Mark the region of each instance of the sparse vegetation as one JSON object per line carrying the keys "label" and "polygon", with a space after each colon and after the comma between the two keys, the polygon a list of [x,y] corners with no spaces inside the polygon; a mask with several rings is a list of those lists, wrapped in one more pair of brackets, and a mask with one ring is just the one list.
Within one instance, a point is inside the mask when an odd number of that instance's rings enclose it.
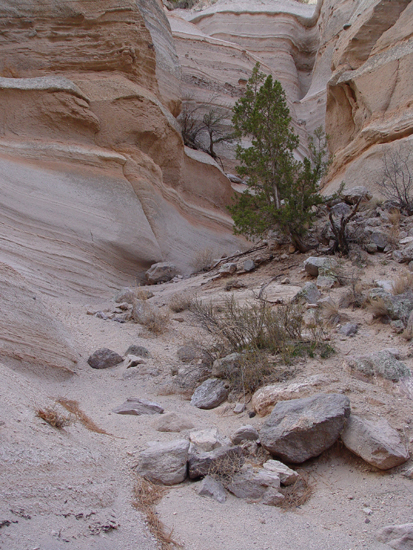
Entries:
{"label": "sparse vegetation", "polygon": [[137,480],[134,487],[134,497],[133,506],[143,514],[146,520],[147,525],[150,531],[159,543],[161,550],[170,550],[174,548],[181,548],[183,547],[172,538],[172,530],[168,533],[165,526],[159,518],[156,512],[155,507],[161,500],[167,491],[166,488],[152,483],[140,476],[137,476]]}
{"label": "sparse vegetation", "polygon": [[395,279],[392,284],[392,290],[394,295],[398,295],[403,294],[409,291],[413,290],[413,273],[409,272],[405,272]]}
{"label": "sparse vegetation", "polygon": [[40,418],[46,422],[51,426],[57,429],[62,429],[70,424],[70,417],[66,417],[54,409],[52,408],[46,408],[42,409],[38,409],[36,412],[36,417]]}
{"label": "sparse vegetation", "polygon": [[374,300],[370,299],[367,304],[367,309],[372,315],[373,321],[378,321],[386,324],[390,322],[389,310],[388,306],[382,297],[375,297]]}
{"label": "sparse vegetation", "polygon": [[195,272],[199,272],[206,271],[211,267],[214,261],[214,251],[210,248],[204,248],[195,255],[191,264]]}
{"label": "sparse vegetation", "polygon": [[380,179],[376,183],[382,194],[391,201],[393,201],[398,208],[409,216],[413,214],[413,162],[411,159],[411,151],[409,148],[404,152],[400,147],[394,149],[390,152],[383,155],[382,162],[382,174]]}
{"label": "sparse vegetation", "polygon": [[303,471],[300,471],[300,476],[295,483],[289,486],[283,487],[280,488],[280,492],[285,496],[284,500],[280,503],[280,507],[285,510],[293,510],[305,504],[311,497],[314,491],[314,486],[310,483],[309,478]]}
{"label": "sparse vegetation", "polygon": [[134,321],[144,326],[151,332],[157,335],[162,334],[167,331],[169,324],[169,315],[168,311],[162,311],[157,307],[145,301],[139,300],[135,300],[132,309],[132,317]]}
{"label": "sparse vegetation", "polygon": [[169,302],[169,307],[173,312],[178,313],[190,309],[192,303],[194,299],[194,294],[190,292],[181,292],[173,295]]}
{"label": "sparse vegetation", "polygon": [[81,410],[77,401],[64,398],[60,398],[56,401],[62,406],[69,412],[87,429],[94,432],[101,434],[108,435],[112,435],[107,432],[99,427]]}
{"label": "sparse vegetation", "polygon": [[[346,257],[349,253],[350,248],[349,247],[348,224],[355,216],[359,208],[362,198],[361,196],[348,214],[335,217],[331,211],[329,214],[329,218],[332,231],[334,235],[334,244],[330,252],[333,253],[339,252]],[[360,239],[356,237],[352,240],[359,241]]]}

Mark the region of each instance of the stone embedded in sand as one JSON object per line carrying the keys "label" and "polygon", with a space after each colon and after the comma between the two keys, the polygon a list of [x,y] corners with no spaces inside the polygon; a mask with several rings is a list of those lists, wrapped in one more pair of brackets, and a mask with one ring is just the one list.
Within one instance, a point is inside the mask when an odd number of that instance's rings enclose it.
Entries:
{"label": "stone embedded in sand", "polygon": [[256,267],[256,266],[255,262],[251,259],[247,259],[249,260],[244,261],[243,266],[244,271],[249,272],[253,271]]}
{"label": "stone embedded in sand", "polygon": [[194,428],[194,425],[191,420],[185,417],[172,412],[172,413],[163,414],[153,423],[153,427],[160,432],[179,432],[190,429]]}
{"label": "stone embedded in sand", "polygon": [[338,332],[348,337],[353,336],[357,333],[358,329],[358,325],[356,323],[352,323],[348,322],[350,323],[346,323],[339,328]]}
{"label": "stone embedded in sand", "polygon": [[403,362],[399,361],[391,351],[387,350],[382,350],[371,354],[355,357],[349,357],[346,362],[347,368],[351,371],[356,371],[368,377],[381,376],[386,379],[396,382],[404,377],[411,376],[411,371]]}
{"label": "stone embedded in sand", "polygon": [[112,410],[117,414],[130,415],[137,415],[135,416],[145,415],[162,414],[165,410],[158,404],[144,399],[134,398],[128,398],[125,403]]}
{"label": "stone embedded in sand", "polygon": [[338,394],[319,394],[312,397],[281,402],[274,407],[273,411],[260,430],[260,439],[262,446],[272,454],[284,461],[294,463],[301,463],[308,459],[319,455],[334,444],[344,427],[346,420],[350,414],[350,402],[348,397]]}
{"label": "stone embedded in sand", "polygon": [[116,365],[122,362],[123,358],[115,352],[107,348],[101,348],[96,351],[89,357],[87,362],[92,368],[97,369],[105,369]]}
{"label": "stone embedded in sand", "polygon": [[281,462],[276,460],[269,460],[263,464],[264,469],[273,472],[278,475],[280,479],[280,483],[285,486],[288,486],[296,482],[300,476],[297,472],[291,469],[287,466]]}
{"label": "stone embedded in sand", "polygon": [[219,272],[219,274],[224,277],[227,276],[233,275],[237,270],[237,264],[235,263],[225,263],[220,267]]}
{"label": "stone embedded in sand", "polygon": [[402,464],[408,460],[410,456],[397,431],[392,428],[384,418],[380,418],[373,420],[366,419],[359,416],[351,415],[343,432],[341,438],[345,446],[351,451],[359,456],[368,463],[382,470],[386,470]]}
{"label": "stone embedded in sand", "polygon": [[174,485],[183,482],[187,475],[187,464],[189,445],[189,441],[184,439],[166,443],[154,443],[146,450],[140,453],[138,465],[136,469],[137,473],[141,475],[151,482],[167,485]]}
{"label": "stone embedded in sand", "polygon": [[201,485],[197,493],[201,496],[206,496],[210,497],[214,499],[220,503],[226,502],[226,493],[224,487],[221,482],[218,481],[211,476],[207,476],[201,481]]}
{"label": "stone embedded in sand", "polygon": [[231,437],[231,440],[234,445],[238,445],[245,441],[255,441],[259,439],[259,434],[257,430],[251,425],[244,425],[237,429]]}
{"label": "stone embedded in sand", "polygon": [[152,265],[148,271],[146,271],[145,275],[147,280],[149,284],[155,284],[169,281],[179,273],[176,266],[171,263],[167,262],[160,262]]}
{"label": "stone embedded in sand", "polygon": [[209,452],[217,448],[222,446],[219,436],[217,428],[208,428],[210,429],[199,430],[195,430],[191,431],[189,435],[189,439],[191,443],[191,452],[194,448],[198,452]]}
{"label": "stone embedded in sand", "polygon": [[201,384],[195,391],[191,399],[191,405],[195,406],[201,409],[212,409],[217,407],[225,401],[228,395],[228,389],[224,381],[214,378],[210,378]]}
{"label": "stone embedded in sand", "polygon": [[137,345],[131,344],[126,351],[125,355],[132,355],[141,357],[146,358],[150,357],[150,353],[149,352],[145,347]]}
{"label": "stone embedded in sand", "polygon": [[395,550],[411,550],[413,547],[413,523],[407,523],[409,524],[394,525],[390,525],[385,527],[381,529],[377,532],[376,537],[378,541],[388,545]]}
{"label": "stone embedded in sand", "polygon": [[145,361],[140,357],[133,355],[127,355],[125,359],[125,365],[126,369],[132,368],[137,366],[141,364],[145,364]]}

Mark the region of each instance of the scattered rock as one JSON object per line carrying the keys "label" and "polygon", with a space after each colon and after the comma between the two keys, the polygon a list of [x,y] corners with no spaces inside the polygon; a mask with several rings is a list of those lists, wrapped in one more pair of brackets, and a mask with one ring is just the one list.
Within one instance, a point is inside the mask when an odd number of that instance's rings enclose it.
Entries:
{"label": "scattered rock", "polygon": [[257,390],[253,395],[251,404],[255,412],[261,416],[267,416],[273,409],[275,404],[280,401],[286,401],[292,399],[296,399],[299,397],[303,397],[317,387],[322,386],[331,381],[331,380],[322,375],[315,375],[311,376],[303,382],[285,383],[280,383],[263,387]]}
{"label": "scattered rock", "polygon": [[164,414],[158,418],[156,420],[153,424],[153,426],[157,431],[162,432],[179,432],[190,429],[194,428],[194,424],[188,418],[184,417],[172,412],[170,413]]}
{"label": "scattered rock", "polygon": [[184,439],[166,443],[154,443],[146,450],[140,453],[138,466],[136,470],[138,474],[155,483],[160,483],[166,485],[174,485],[183,482],[187,475],[187,466],[189,445],[189,441]]}
{"label": "scattered rock", "polygon": [[304,262],[304,266],[306,273],[314,277],[316,277],[320,274],[319,271],[320,268],[324,268],[324,270],[330,270],[334,267],[335,263],[331,258],[323,257],[308,257]]}
{"label": "scattered rock", "polygon": [[239,353],[233,353],[221,359],[215,360],[212,367],[212,376],[220,378],[227,378],[232,376],[238,372],[240,368],[240,361],[243,356]]}
{"label": "scattered rock", "polygon": [[383,350],[378,352],[362,356],[348,358],[346,364],[350,371],[352,372],[356,371],[368,377],[381,376],[386,379],[396,382],[402,378],[407,376],[411,376],[411,371],[404,363],[395,358],[394,354],[387,350]]}
{"label": "scattered rock", "polygon": [[259,434],[257,430],[251,425],[245,425],[237,429],[231,437],[231,440],[234,445],[238,445],[245,441],[254,441],[259,439]]}
{"label": "scattered rock", "polygon": [[284,461],[294,463],[300,463],[310,458],[317,456],[334,444],[344,427],[346,420],[350,414],[350,402],[347,396],[336,394],[319,394],[312,397],[281,402],[276,405],[270,416],[266,421],[260,431],[260,439],[262,446],[272,454]]}
{"label": "scattered rock", "polygon": [[307,282],[299,292],[295,296],[293,299],[293,302],[306,302],[312,304],[316,304],[321,297],[321,295],[315,283],[311,282]]}
{"label": "scattered rock", "polygon": [[176,266],[171,263],[167,262],[161,262],[152,265],[149,270],[145,274],[146,278],[149,284],[155,284],[169,281],[179,273]]}
{"label": "scattered rock", "polygon": [[177,351],[177,355],[180,361],[184,363],[190,363],[200,357],[200,350],[192,346],[184,345],[186,346],[181,346]]}
{"label": "scattered rock", "polygon": [[395,550],[413,550],[413,523],[407,523],[409,524],[394,525],[390,525],[383,528],[379,530],[376,536],[377,540],[388,545]]}
{"label": "scattered rock", "polygon": [[255,262],[251,259],[249,259],[244,261],[243,266],[244,271],[249,272],[253,271],[256,267]]}
{"label": "scattered rock", "polygon": [[371,192],[364,186],[356,186],[350,189],[344,189],[342,192],[342,196],[346,203],[352,205],[357,203],[361,196],[362,202],[366,202],[372,198]]}
{"label": "scattered rock", "polygon": [[328,290],[332,288],[338,284],[337,279],[336,277],[332,276],[325,276],[319,275],[317,278],[316,284],[317,288],[321,289],[322,290]]}
{"label": "scattered rock", "polygon": [[87,362],[92,368],[97,369],[105,369],[116,365],[122,362],[123,358],[115,352],[107,348],[101,348],[96,351],[89,357]]}
{"label": "scattered rock", "polygon": [[146,358],[150,357],[150,353],[149,352],[145,347],[137,345],[131,344],[126,351],[125,355],[132,355],[141,357]]}
{"label": "scattered rock", "polygon": [[226,493],[224,487],[221,482],[217,481],[212,477],[208,475],[201,481],[201,485],[197,493],[201,496],[207,496],[213,498],[220,503],[224,503],[226,500]]}
{"label": "scattered rock", "polygon": [[217,407],[225,401],[228,395],[228,389],[223,381],[216,378],[210,378],[201,384],[195,391],[191,399],[191,405],[195,406],[202,409],[211,409]]}
{"label": "scattered rock", "polygon": [[[246,464],[238,473],[235,473],[227,487],[230,492],[239,498],[247,499],[255,501],[260,501],[264,504],[271,505],[277,504],[284,499],[283,495],[279,492],[280,484],[280,478],[276,473],[260,468],[254,468]],[[268,495],[268,490],[270,490]]]}
{"label": "scattered rock", "polygon": [[195,430],[191,431],[189,435],[189,439],[191,443],[191,452],[193,448],[195,452],[209,452],[222,445],[219,439],[218,430],[215,428],[208,428],[210,429],[199,430]]}
{"label": "scattered rock", "polygon": [[241,447],[225,445],[217,448],[210,452],[196,453],[190,454],[188,462],[188,470],[189,478],[192,480],[198,479],[212,473],[216,474],[228,472],[229,469],[234,471],[244,463],[243,453]]}
{"label": "scattered rock", "polygon": [[219,274],[224,277],[227,276],[233,275],[237,270],[237,264],[235,263],[226,263],[221,266],[219,270]]}
{"label": "scattered rock", "polygon": [[384,418],[370,420],[357,416],[351,415],[341,435],[342,441],[347,448],[354,453],[370,464],[382,470],[386,470],[404,463],[409,459],[409,453],[405,446],[402,442],[397,431],[392,428]]}
{"label": "scattered rock", "polygon": [[355,323],[346,323],[339,328],[338,332],[348,337],[354,336],[357,333],[358,329],[358,325]]}
{"label": "scattered rock", "polygon": [[132,288],[128,288],[127,287],[120,289],[116,294],[114,299],[116,303],[124,303],[133,304],[133,302],[136,298],[136,293]]}
{"label": "scattered rock", "polygon": [[344,216],[344,217],[348,215],[351,211],[351,210],[350,206],[346,203],[344,202],[340,202],[332,206],[330,210],[333,215],[340,218]]}
{"label": "scattered rock", "polygon": [[246,406],[245,403],[237,403],[234,408],[233,410],[234,414],[240,414],[246,410]]}
{"label": "scattered rock", "polygon": [[144,399],[132,398],[128,398],[125,403],[112,410],[117,414],[132,415],[137,415],[135,416],[145,415],[162,414],[165,410],[158,404]]}
{"label": "scattered rock", "polygon": [[174,384],[178,386],[180,389],[193,391],[194,390],[211,375],[210,369],[202,364],[195,364],[182,367],[179,367],[174,378]]}
{"label": "scattered rock", "polygon": [[386,292],[391,294],[393,291],[393,282],[389,280],[377,280],[375,283],[376,285],[386,291]]}
{"label": "scattered rock", "polygon": [[297,472],[291,469],[287,466],[281,462],[276,460],[269,460],[263,464],[264,469],[268,470],[277,474],[280,479],[281,484],[285,486],[291,485],[297,481],[300,476]]}
{"label": "scattered rock", "polygon": [[125,362],[126,369],[127,369],[138,366],[140,364],[145,364],[145,361],[140,357],[133,355],[127,355],[125,359],[126,363]]}

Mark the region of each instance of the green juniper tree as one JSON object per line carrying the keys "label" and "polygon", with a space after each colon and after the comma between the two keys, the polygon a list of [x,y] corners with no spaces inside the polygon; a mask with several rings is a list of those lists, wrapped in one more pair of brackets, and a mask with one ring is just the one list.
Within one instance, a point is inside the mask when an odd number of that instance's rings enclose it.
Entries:
{"label": "green juniper tree", "polygon": [[293,153],[299,145],[299,138],[290,128],[291,118],[283,88],[279,82],[261,73],[257,63],[248,82],[245,94],[234,106],[232,121],[238,138],[246,137],[251,139],[252,145],[247,148],[237,145],[237,158],[241,163],[237,170],[241,176],[248,176],[248,190],[239,196],[229,208],[233,218],[235,233],[243,234],[250,238],[262,235],[265,231],[276,227],[283,233],[289,236],[294,245],[301,251],[305,251],[304,237],[314,215],[312,207],[321,203],[322,199],[318,192],[318,183],[325,173],[329,163],[326,159],[326,136],[321,129],[316,130],[314,137],[309,142],[310,158],[305,158],[302,162],[295,159]]}

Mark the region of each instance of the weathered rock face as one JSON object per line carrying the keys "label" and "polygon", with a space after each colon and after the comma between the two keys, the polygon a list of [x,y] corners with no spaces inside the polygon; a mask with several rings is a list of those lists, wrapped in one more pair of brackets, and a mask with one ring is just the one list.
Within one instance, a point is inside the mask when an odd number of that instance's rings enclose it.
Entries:
{"label": "weathered rock face", "polygon": [[231,221],[224,209],[233,194],[229,182],[215,162],[205,154],[186,152],[175,117],[180,107],[180,69],[168,22],[157,0],[126,1],[110,0],[84,2],[77,0],[69,4],[60,0],[46,0],[41,3],[25,0],[17,5],[9,0],[0,0],[0,59],[0,189],[3,199],[0,213],[7,226],[0,228],[1,258],[33,276],[33,284],[55,294],[71,291],[100,296],[104,289],[130,283],[153,263],[167,260],[176,261],[178,268],[188,272],[194,252],[210,245],[220,249],[238,249],[240,241],[231,235]]}

